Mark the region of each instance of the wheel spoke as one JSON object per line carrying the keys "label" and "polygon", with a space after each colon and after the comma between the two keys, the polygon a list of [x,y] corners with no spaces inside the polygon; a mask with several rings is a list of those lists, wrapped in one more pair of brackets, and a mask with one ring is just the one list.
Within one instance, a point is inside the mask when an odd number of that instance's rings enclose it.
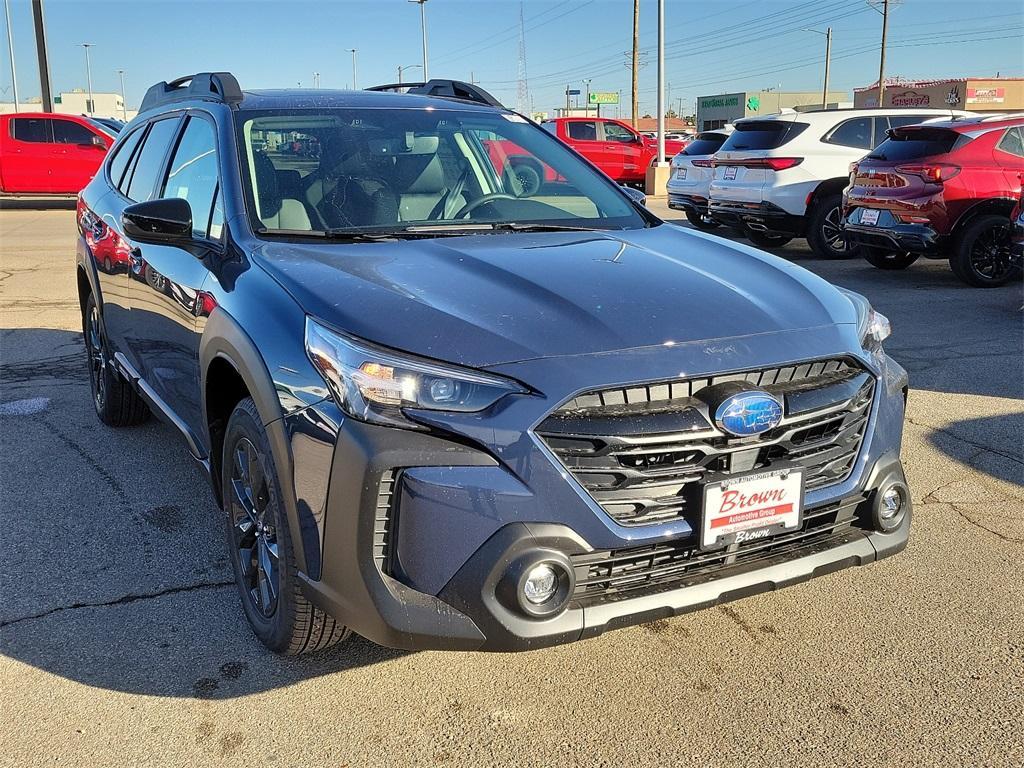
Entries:
{"label": "wheel spoke", "polygon": [[254,558],[255,540],[252,546],[248,547],[239,547],[239,558],[242,575],[251,586],[256,569],[254,562]]}
{"label": "wheel spoke", "polygon": [[258,554],[260,562],[260,570],[265,586],[261,585],[261,593],[265,588],[265,594],[268,599],[264,604],[265,609],[272,607],[270,600],[276,600],[277,592],[277,587],[276,583],[277,579],[277,561],[276,556],[272,556],[270,550],[270,543],[264,539],[260,539],[261,543]]}

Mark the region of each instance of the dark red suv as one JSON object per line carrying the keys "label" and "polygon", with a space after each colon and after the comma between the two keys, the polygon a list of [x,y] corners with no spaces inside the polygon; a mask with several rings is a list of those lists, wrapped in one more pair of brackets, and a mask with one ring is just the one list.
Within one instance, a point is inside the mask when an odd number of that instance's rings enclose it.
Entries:
{"label": "dark red suv", "polygon": [[865,258],[879,269],[904,269],[921,257],[948,258],[953,272],[964,282],[981,288],[1002,285],[1021,272],[1009,259],[1007,219],[1021,193],[1021,173],[1024,169],[1024,115],[1002,115],[925,123],[889,130],[889,138],[851,167],[850,184],[844,191],[844,222],[848,240],[862,245]]}

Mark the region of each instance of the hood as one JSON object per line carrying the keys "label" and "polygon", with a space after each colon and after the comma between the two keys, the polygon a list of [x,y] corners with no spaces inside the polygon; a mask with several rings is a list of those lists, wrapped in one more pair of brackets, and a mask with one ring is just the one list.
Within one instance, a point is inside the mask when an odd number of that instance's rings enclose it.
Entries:
{"label": "hood", "polygon": [[665,224],[652,228],[619,232],[553,233],[509,233],[379,243],[265,244],[255,254],[258,263],[278,280],[308,314],[333,327],[384,346],[474,368],[545,357],[588,354],[657,345],[719,339],[856,322],[854,306],[828,282],[779,258],[717,238]]}

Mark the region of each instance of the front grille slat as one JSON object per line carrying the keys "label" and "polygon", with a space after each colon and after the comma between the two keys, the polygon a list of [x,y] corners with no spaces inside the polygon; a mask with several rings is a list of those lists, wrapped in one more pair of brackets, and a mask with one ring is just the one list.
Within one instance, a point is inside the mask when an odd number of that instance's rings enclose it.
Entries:
{"label": "front grille slat", "polygon": [[[843,482],[853,469],[869,419],[875,380],[858,362],[844,358],[805,362],[771,369],[723,374],[718,376],[614,388],[580,395],[557,410],[536,429],[538,434],[580,484],[620,524],[640,525],[666,521],[669,508],[696,528],[700,494],[695,490],[709,472],[729,474],[734,454],[756,448],[756,459],[737,460],[744,470],[758,470],[776,463],[798,464],[804,468],[805,488],[812,490]],[[747,381],[785,399],[790,393],[797,413],[788,414],[780,426],[755,438],[734,438],[723,433],[708,421],[707,408],[694,396],[704,388],[728,381]]]}

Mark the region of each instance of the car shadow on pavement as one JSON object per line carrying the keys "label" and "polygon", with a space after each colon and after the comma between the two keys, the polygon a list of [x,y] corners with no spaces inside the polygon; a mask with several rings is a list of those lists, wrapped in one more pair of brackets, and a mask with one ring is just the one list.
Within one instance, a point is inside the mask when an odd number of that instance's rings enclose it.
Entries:
{"label": "car shadow on pavement", "polygon": [[113,429],[100,424],[93,412],[80,332],[35,328],[0,330],[0,526],[4,531],[4,565],[0,570],[0,655],[83,684],[146,695],[209,698],[231,698],[399,658],[404,653],[387,649],[355,636],[331,649],[298,659],[272,655],[256,640],[244,618],[227,556],[224,515],[216,506],[208,484],[172,428],[153,419],[137,428]]}
{"label": "car shadow on pavement", "polygon": [[1020,439],[1024,432],[1024,405],[1014,412],[959,421],[937,428],[932,428],[927,438],[929,443],[952,459],[998,480],[1024,487],[1024,448]]}

